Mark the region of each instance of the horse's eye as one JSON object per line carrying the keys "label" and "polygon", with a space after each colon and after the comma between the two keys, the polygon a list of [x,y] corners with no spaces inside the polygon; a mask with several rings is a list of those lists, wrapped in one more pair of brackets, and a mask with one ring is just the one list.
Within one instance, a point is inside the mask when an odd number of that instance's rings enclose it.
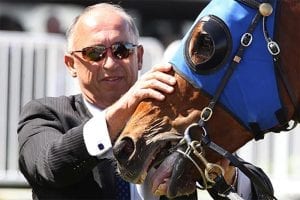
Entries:
{"label": "horse's eye", "polygon": [[215,16],[211,15],[201,18],[198,23],[194,27],[190,34],[189,38],[186,43],[186,56],[188,61],[191,68],[198,73],[203,74],[211,72],[217,70],[226,60],[230,52],[232,42],[230,33],[227,26],[222,20]]}

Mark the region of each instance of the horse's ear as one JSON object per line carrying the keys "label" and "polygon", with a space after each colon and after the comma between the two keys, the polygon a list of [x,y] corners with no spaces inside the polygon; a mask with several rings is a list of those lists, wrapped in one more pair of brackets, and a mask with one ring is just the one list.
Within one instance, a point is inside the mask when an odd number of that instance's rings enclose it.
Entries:
{"label": "horse's ear", "polygon": [[190,33],[185,44],[185,56],[187,61],[192,69],[196,72],[200,74],[206,74],[215,71],[221,67],[227,59],[227,58],[230,53],[232,44],[232,40],[230,32],[226,24],[219,18],[213,15],[207,15],[209,16],[202,17],[195,25],[190,32]]}

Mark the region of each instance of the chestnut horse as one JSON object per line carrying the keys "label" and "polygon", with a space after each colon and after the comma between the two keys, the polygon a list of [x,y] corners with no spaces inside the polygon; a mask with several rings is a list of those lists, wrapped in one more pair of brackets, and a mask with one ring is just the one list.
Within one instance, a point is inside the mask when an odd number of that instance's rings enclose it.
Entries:
{"label": "chestnut horse", "polygon": [[[212,0],[201,13],[188,33],[183,39],[181,45],[170,62],[174,67],[173,74],[177,81],[175,92],[167,96],[163,102],[147,100],[141,102],[120,135],[114,146],[114,152],[117,162],[117,166],[123,178],[134,183],[142,183],[145,179],[150,168],[156,167],[156,193],[160,195],[159,188],[166,187],[167,191],[164,195],[174,197],[192,193],[196,187],[196,182],[201,182],[206,190],[206,183],[215,182],[209,179],[210,175],[204,175],[208,163],[215,163],[228,154],[226,152],[233,153],[252,139],[262,139],[265,133],[286,131],[290,121],[298,122],[298,109],[300,98],[300,82],[298,78],[300,71],[300,58],[297,52],[300,45],[300,1],[294,0],[262,1],[271,3],[266,4],[256,0]],[[215,149],[210,148],[211,142],[224,150],[222,155]],[[229,8],[234,7],[242,10],[232,12]],[[227,20],[232,20],[239,25],[231,24]],[[213,170],[219,170],[218,166],[212,165]],[[268,83],[271,78],[275,86]],[[214,76],[217,78],[212,80],[208,79]],[[262,41],[256,42],[260,37]],[[181,66],[187,67],[181,70]],[[194,151],[191,155],[188,151]]]}

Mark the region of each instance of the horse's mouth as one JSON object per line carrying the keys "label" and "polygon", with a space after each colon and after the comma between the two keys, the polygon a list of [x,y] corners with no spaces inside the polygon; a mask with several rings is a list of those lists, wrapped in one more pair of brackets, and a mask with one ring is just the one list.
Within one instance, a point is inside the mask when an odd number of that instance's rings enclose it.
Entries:
{"label": "horse's mouth", "polygon": [[197,173],[193,172],[194,168],[191,164],[192,163],[179,153],[175,151],[177,147],[179,140],[182,139],[182,136],[174,138],[174,133],[172,133],[173,139],[166,142],[165,138],[157,140],[153,138],[156,148],[151,155],[149,155],[146,163],[142,169],[141,173],[142,175],[139,183],[143,183],[150,169],[155,168],[154,172],[149,175],[150,183],[152,187],[152,193],[158,196],[164,195],[169,198],[173,198],[179,196],[188,195],[194,192],[196,188],[195,183],[195,177],[192,177],[192,175]]}
{"label": "horse's mouth", "polygon": [[172,173],[174,161],[176,158],[174,154],[172,154],[166,158],[157,168],[150,178],[152,187],[152,193],[159,196],[167,194],[167,191],[170,184],[170,180]]}
{"label": "horse's mouth", "polygon": [[164,159],[169,156],[172,152],[173,147],[178,143],[178,139],[174,140],[171,140],[167,142],[163,142],[159,144],[154,152],[148,156],[147,160],[141,170],[141,172],[139,177],[140,178],[135,181],[138,185],[139,184],[143,183],[146,177],[148,172],[153,168],[159,168],[160,164],[165,161],[164,160]]}
{"label": "horse's mouth", "polygon": [[164,195],[170,198],[173,198],[177,196],[188,195],[194,192],[196,188],[195,183],[195,177],[192,177],[191,174],[195,174],[191,171],[195,168],[187,166],[192,163],[177,152],[174,152],[166,158],[165,159],[151,176],[150,178],[152,187],[152,191],[154,194],[159,196]]}
{"label": "horse's mouth", "polygon": [[[145,175],[143,178],[146,178],[146,174],[147,174],[150,169],[155,168],[154,172],[149,175],[150,183],[152,187],[152,193],[159,196],[164,195],[169,198],[173,198],[179,196],[188,195],[194,192],[196,188],[196,177],[192,176],[198,173],[194,171],[195,168],[190,161],[177,151],[179,141],[183,138],[176,132],[170,132],[166,133],[155,135],[149,142],[156,145],[148,148],[154,153],[148,157],[147,161],[142,170],[141,174]],[[177,135],[175,139],[173,135]]]}
{"label": "horse's mouth", "polygon": [[120,173],[124,179],[130,182],[138,184],[142,184],[147,177],[149,171],[151,170],[148,179],[150,180],[150,184],[152,188],[152,192],[156,195],[165,195],[170,198],[190,194],[195,190],[195,177],[190,177],[196,172],[192,172],[194,166],[189,166],[191,163],[174,149],[178,146],[178,142],[183,138],[178,134],[174,134],[174,132],[163,132],[165,133],[158,134],[153,137],[145,139],[146,142],[143,146],[143,148],[137,148],[127,161],[119,163],[118,166]]}
{"label": "horse's mouth", "polygon": [[137,148],[135,145],[135,149],[132,154],[127,161],[121,161],[121,153],[125,151],[119,148],[118,144],[114,148],[115,152],[115,156],[118,162],[118,169],[122,177],[126,180],[130,182],[138,184],[142,184],[145,180],[150,169],[158,167],[163,161],[167,156],[171,154],[173,147],[177,145],[179,141],[183,138],[177,134],[174,134],[174,132],[165,132],[162,134],[158,134],[153,137],[145,139],[145,143],[143,143],[141,148]]}

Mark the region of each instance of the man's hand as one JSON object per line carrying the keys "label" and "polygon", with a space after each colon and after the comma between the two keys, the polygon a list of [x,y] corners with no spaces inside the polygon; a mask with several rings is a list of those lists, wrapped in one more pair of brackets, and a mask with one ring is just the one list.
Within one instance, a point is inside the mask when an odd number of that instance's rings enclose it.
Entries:
{"label": "man's hand", "polygon": [[167,73],[172,70],[172,65],[158,65],[160,66],[155,66],[150,70],[141,76],[133,86],[114,104],[106,109],[106,118],[109,131],[110,132],[112,141],[113,141],[117,138],[119,133],[125,125],[127,121],[133,113],[140,102],[145,99],[150,98],[161,101],[165,99],[165,94],[173,93],[176,82],[176,78]]}
{"label": "man's hand", "polygon": [[158,66],[155,66],[149,71],[142,75],[139,79],[121,99],[121,100],[125,100],[127,104],[127,108],[136,107],[137,104],[144,99],[148,98],[152,98],[158,100],[162,100],[165,98],[165,94],[173,92],[174,88],[173,86],[176,84],[176,78],[171,75],[166,73],[168,72],[173,68],[169,65],[161,66],[162,65]]}

